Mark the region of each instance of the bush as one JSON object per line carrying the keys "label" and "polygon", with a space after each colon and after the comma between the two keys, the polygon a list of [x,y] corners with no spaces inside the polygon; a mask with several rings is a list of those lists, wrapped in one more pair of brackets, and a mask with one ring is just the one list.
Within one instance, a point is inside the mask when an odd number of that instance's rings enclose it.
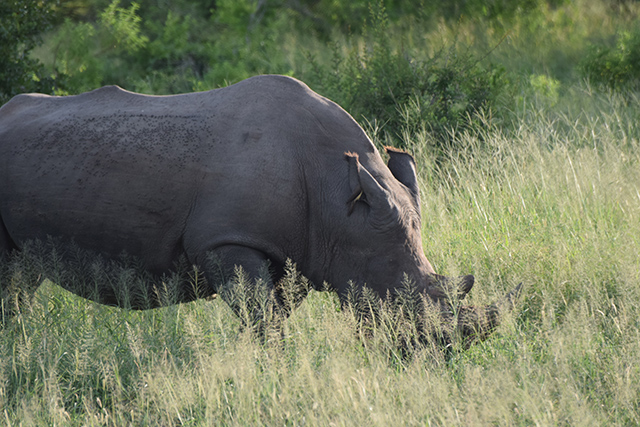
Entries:
{"label": "bush", "polygon": [[592,82],[616,90],[629,89],[636,90],[640,89],[640,25],[636,24],[635,28],[629,31],[621,31],[616,38],[615,46],[593,45],[580,66],[582,74]]}
{"label": "bush", "polygon": [[138,3],[121,0],[95,0],[87,14],[95,17],[85,21],[69,17],[51,34],[43,56],[47,57],[47,65],[70,76],[68,93],[78,93],[108,84],[116,84],[133,91],[156,94],[180,93],[215,88],[239,81],[256,74],[274,73],[291,74],[291,68],[280,54],[283,38],[289,28],[288,15],[272,8],[265,8],[253,0],[217,0],[213,6],[187,0],[175,1],[168,10],[162,0],[143,0]]}
{"label": "bush", "polygon": [[56,86],[56,81],[44,68],[39,62],[29,57],[29,52],[41,42],[41,34],[52,26],[54,19],[53,7],[56,2],[38,2],[26,0],[16,0],[0,2],[0,106],[17,94],[27,92],[39,92],[52,93]]}
{"label": "bush", "polygon": [[120,7],[120,0],[114,0],[100,13],[96,22],[77,22],[67,17],[50,38],[51,48],[55,52],[51,65],[52,69],[69,77],[69,83],[66,88],[69,93],[77,93],[92,90],[105,84],[123,84],[129,76],[136,73],[131,64],[139,51],[146,47],[149,40],[142,32],[141,19],[137,14],[139,7],[136,2],[127,8]]}
{"label": "bush", "polygon": [[370,17],[365,32],[366,45],[363,50],[355,47],[344,53],[335,44],[333,63],[330,70],[317,64],[311,56],[313,75],[306,80],[316,83],[316,89],[345,108],[359,121],[373,123],[387,134],[396,145],[403,145],[401,135],[407,132],[411,134],[426,129],[445,137],[450,129],[466,126],[478,112],[490,108],[494,103],[503,85],[502,70],[487,71],[481,67],[478,60],[471,55],[459,54],[455,45],[424,61],[416,59],[405,49],[394,49],[390,42],[388,19],[382,2],[370,8]]}

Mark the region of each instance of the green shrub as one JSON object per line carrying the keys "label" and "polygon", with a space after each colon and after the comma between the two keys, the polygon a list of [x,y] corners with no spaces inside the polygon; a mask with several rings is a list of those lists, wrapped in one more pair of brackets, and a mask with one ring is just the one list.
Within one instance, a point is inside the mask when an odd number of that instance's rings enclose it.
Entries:
{"label": "green shrub", "polygon": [[30,51],[41,42],[41,36],[43,32],[50,28],[55,18],[53,10],[54,2],[37,2],[26,0],[0,1],[0,106],[17,94],[27,92],[39,92],[52,93],[56,87],[56,81],[53,76],[49,75],[40,62],[29,57]]}
{"label": "green shrub", "polygon": [[50,65],[53,71],[69,76],[65,93],[77,93],[91,90],[106,84],[119,84],[125,86],[128,77],[137,74],[136,69],[132,67],[139,52],[147,46],[149,39],[143,32],[141,26],[141,19],[138,15],[139,5],[134,2],[128,8],[120,7],[120,0],[113,0],[99,15],[95,22],[77,22],[68,17],[49,38],[50,48],[54,53]]}
{"label": "green shrub", "polygon": [[640,89],[640,25],[636,25],[632,30],[620,32],[616,37],[615,46],[593,45],[580,66],[582,74],[592,82],[601,85],[617,90],[624,89]]}
{"label": "green shrub", "polygon": [[331,69],[321,66],[311,57],[313,73],[308,79],[316,89],[345,108],[360,122],[373,122],[381,129],[398,145],[403,145],[401,138],[403,133],[413,133],[426,129],[445,137],[450,129],[467,125],[477,112],[490,108],[494,103],[504,83],[503,72],[497,69],[490,71],[484,69],[472,54],[459,54],[456,46],[452,46],[425,60],[415,58],[410,51],[392,46],[389,36],[389,24],[384,6],[381,2],[370,8],[370,17],[365,33],[366,44],[364,49],[353,47],[345,53],[334,44],[334,55]]}
{"label": "green shrub", "polygon": [[161,0],[142,0],[135,2],[120,0],[94,0],[86,13],[89,19],[81,20],[74,18],[73,9],[64,10],[70,16],[48,36],[47,46],[38,52],[50,69],[71,75],[67,93],[76,93],[94,89],[107,84],[116,84],[133,91],[157,94],[181,93],[214,88],[236,82],[256,74],[274,73],[291,74],[291,67],[280,53],[284,37],[290,33],[287,9],[264,8],[254,0],[219,0],[207,6],[206,2],[176,1],[169,10]]}
{"label": "green shrub", "polygon": [[540,75],[534,74],[529,77],[530,85],[533,93],[542,98],[545,99],[552,105],[558,102],[559,95],[560,81],[546,75]]}

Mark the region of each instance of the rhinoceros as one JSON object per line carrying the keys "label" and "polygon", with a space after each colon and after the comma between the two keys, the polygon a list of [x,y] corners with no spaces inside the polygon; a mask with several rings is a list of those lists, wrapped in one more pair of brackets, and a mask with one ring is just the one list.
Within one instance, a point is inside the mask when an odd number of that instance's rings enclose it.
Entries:
{"label": "rhinoceros", "polygon": [[[227,277],[240,265],[251,280],[259,276],[266,261],[270,263],[276,284],[289,258],[318,290],[327,282],[344,302],[349,288],[367,286],[381,298],[391,297],[406,279],[413,282],[421,294],[438,303],[452,295],[462,299],[474,283],[473,275],[453,280],[437,275],[422,249],[419,187],[414,158],[407,152],[387,147],[388,164],[357,122],[338,105],[314,92],[302,82],[285,76],[255,76],[228,87],[204,92],[165,96],[148,96],[109,86],[75,96],[18,95],[0,109],[0,255],[20,250],[27,241],[59,238],[113,260],[125,250],[155,277],[171,271],[181,257],[201,269],[208,280],[207,289],[197,295],[187,290],[181,293],[181,302],[216,293],[218,272],[206,262],[213,254]],[[115,296],[104,294],[91,297],[105,304],[118,305]],[[90,297],[91,293],[75,289],[79,294]]]}

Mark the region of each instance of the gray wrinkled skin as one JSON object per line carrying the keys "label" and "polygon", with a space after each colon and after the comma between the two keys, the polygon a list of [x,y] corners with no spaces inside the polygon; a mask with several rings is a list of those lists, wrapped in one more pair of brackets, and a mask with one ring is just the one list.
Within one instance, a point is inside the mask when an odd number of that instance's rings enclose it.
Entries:
{"label": "gray wrinkled skin", "polygon": [[[401,284],[405,273],[419,289],[438,301],[449,293],[423,253],[420,231],[420,206],[414,159],[409,154],[389,148],[388,166],[358,124],[340,106],[318,95],[296,79],[280,76],[257,76],[228,87],[206,92],[169,96],[140,95],[112,86],[75,96],[56,97],[34,94],[17,96],[0,109],[0,253],[18,249],[31,239],[60,238],[111,258],[125,251],[140,260],[154,276],[171,271],[180,257],[203,269],[211,284],[206,294],[215,293],[214,272],[207,270],[207,254],[214,255],[228,275],[240,264],[251,277],[257,277],[264,262],[269,261],[278,277],[287,259],[293,260],[301,272],[319,289],[327,281],[343,299],[350,280],[358,286],[367,285],[383,298]],[[473,286],[472,275],[459,282],[461,298]],[[195,296],[185,291],[185,302]],[[114,303],[104,296],[100,302]]]}

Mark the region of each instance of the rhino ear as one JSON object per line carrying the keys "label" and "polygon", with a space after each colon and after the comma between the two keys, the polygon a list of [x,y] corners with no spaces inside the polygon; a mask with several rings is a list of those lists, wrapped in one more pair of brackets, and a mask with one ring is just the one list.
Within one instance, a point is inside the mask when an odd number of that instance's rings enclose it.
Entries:
{"label": "rhino ear", "polygon": [[390,203],[390,197],[388,193],[366,169],[361,165],[357,153],[344,153],[349,165],[349,183],[352,190],[352,194],[347,201],[349,208],[348,215],[351,215],[357,202],[361,202],[365,203],[375,212],[387,211],[391,208]]}
{"label": "rhino ear", "polygon": [[415,197],[418,197],[419,193],[416,170],[416,165],[413,156],[406,152],[393,147],[384,147],[389,156],[388,167],[395,178],[409,189]]}

